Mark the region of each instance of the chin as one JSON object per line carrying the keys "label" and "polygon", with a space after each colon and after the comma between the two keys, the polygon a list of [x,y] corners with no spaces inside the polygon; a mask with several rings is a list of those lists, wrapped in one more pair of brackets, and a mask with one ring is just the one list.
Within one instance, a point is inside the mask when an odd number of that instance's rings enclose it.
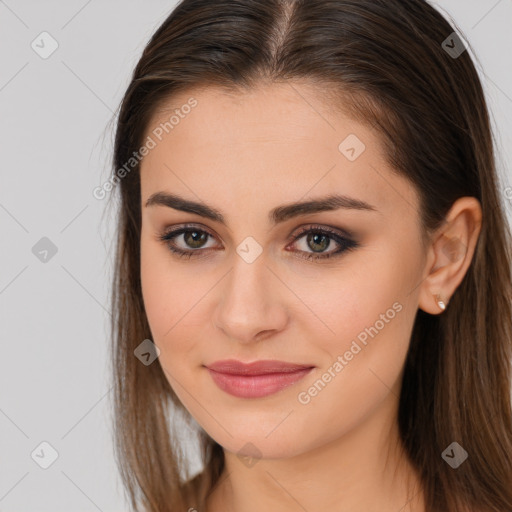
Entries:
{"label": "chin", "polygon": [[229,418],[225,416],[217,416],[220,425],[226,425],[226,431],[216,423],[203,424],[202,428],[219,444],[226,450],[241,457],[245,456],[254,458],[273,459],[289,458],[303,453],[306,448],[306,441],[311,441],[311,437],[304,434],[313,430],[304,425],[300,425],[293,421],[293,417],[296,412],[291,414],[287,417],[288,413],[279,412],[278,414],[260,412],[257,414],[236,414]]}
{"label": "chin", "polygon": [[248,462],[244,459],[253,459],[253,462],[262,459],[282,459],[294,457],[302,452],[296,447],[302,447],[301,440],[283,436],[284,437],[277,436],[273,439],[265,438],[265,435],[247,432],[247,435],[242,435],[227,439],[224,435],[222,439],[215,439],[224,449],[238,456],[242,462]]}

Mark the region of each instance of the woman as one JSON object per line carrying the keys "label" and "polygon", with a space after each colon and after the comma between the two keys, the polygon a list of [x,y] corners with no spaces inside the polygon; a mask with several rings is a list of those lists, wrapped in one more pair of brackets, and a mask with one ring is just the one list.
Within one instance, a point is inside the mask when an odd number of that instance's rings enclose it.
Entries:
{"label": "woman", "polygon": [[[134,511],[198,510],[203,511],[308,510],[450,512],[512,510],[511,315],[511,240],[497,178],[487,106],[479,79],[465,43],[444,18],[424,0],[183,0],[153,35],[137,65],[120,107],[114,156],[115,180],[120,196],[114,297],[115,438],[120,469]],[[199,427],[205,469],[195,477],[189,474],[173,419],[181,412]]]}

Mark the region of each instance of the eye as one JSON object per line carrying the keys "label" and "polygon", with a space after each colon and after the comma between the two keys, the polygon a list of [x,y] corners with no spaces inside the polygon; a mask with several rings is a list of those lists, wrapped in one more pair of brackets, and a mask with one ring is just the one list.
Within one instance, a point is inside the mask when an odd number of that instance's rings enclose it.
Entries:
{"label": "eye", "polygon": [[[204,244],[208,237],[214,237],[210,233],[202,229],[192,226],[183,226],[180,228],[171,230],[165,232],[158,236],[159,240],[165,243],[170,251],[180,257],[189,258],[193,256],[193,253],[199,252],[199,249],[204,249]],[[177,246],[175,240],[182,236],[182,240],[185,244],[185,248]],[[187,246],[193,248],[193,250],[187,250]]]}
{"label": "eye", "polygon": [[[299,257],[309,260],[313,260],[326,259],[331,257],[340,255],[346,251],[355,250],[360,244],[346,235],[342,234],[336,230],[327,227],[317,226],[310,226],[301,230],[294,238],[293,244],[304,237],[304,246],[305,250],[298,251]],[[332,246],[332,240],[339,246],[337,250],[329,252],[322,252]],[[312,249],[314,252],[307,252],[307,249]]]}
{"label": "eye", "polygon": [[[293,251],[297,253],[299,257],[309,260],[317,260],[329,258],[359,247],[359,243],[338,231],[327,227],[317,226],[311,226],[303,229],[293,237],[292,244],[295,244],[300,239],[304,238],[305,250]],[[205,247],[209,237],[215,238],[212,234],[205,230],[190,225],[186,225],[179,228],[170,230],[158,235],[158,239],[167,245],[169,250],[180,258],[200,257],[211,250],[216,250],[209,247]],[[335,251],[323,252],[331,247],[333,242],[339,247]],[[176,242],[182,236],[182,246],[180,247]],[[314,252],[307,252],[309,248]]]}

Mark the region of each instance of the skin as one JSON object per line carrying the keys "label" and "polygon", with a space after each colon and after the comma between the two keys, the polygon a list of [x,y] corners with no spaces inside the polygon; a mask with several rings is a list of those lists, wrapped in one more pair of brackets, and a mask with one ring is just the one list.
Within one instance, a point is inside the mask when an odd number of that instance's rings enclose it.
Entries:
{"label": "skin", "polygon": [[[263,85],[239,94],[228,94],[217,88],[194,89],[173,97],[152,119],[146,134],[192,97],[199,102],[144,158],[141,167],[142,230],[141,237],[141,276],[144,302],[155,343],[160,350],[159,361],[175,393],[200,426],[225,449],[226,470],[207,502],[209,512],[278,510],[283,511],[312,510],[424,512],[423,496],[416,473],[400,450],[396,419],[403,367],[418,307],[431,314],[441,314],[435,295],[439,293],[447,304],[469,267],[481,226],[481,208],[476,198],[461,198],[454,204],[441,228],[432,236],[426,248],[421,244],[417,192],[408,181],[394,173],[386,162],[378,133],[323,104],[318,90],[305,83]],[[266,398],[235,398],[217,387],[204,365],[227,358],[249,361],[271,359],[311,365],[316,368],[299,382]],[[267,213],[276,206],[325,196],[336,192],[370,203],[377,211],[340,209],[303,215],[272,226]],[[307,405],[299,402],[298,394],[308,390],[358,338],[397,302],[401,308]],[[299,228],[314,225],[352,232],[361,246],[325,260],[305,260],[299,253],[330,253],[340,247],[334,239],[323,249],[307,241],[307,234],[292,242]],[[148,197],[161,190],[210,205],[225,215],[227,225],[161,205],[145,206]],[[190,245],[192,238],[179,235],[173,242],[180,248],[204,253],[186,260],[173,255],[158,235],[170,227],[179,227],[186,222],[211,233],[200,245]],[[338,150],[340,142],[353,133],[367,146],[364,152],[352,162]],[[261,247],[262,253],[249,265],[235,249],[250,235]]]}

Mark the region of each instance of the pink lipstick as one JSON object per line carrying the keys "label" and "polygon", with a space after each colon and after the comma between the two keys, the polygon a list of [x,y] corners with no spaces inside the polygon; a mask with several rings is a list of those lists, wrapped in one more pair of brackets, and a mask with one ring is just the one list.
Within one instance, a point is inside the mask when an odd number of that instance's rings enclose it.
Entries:
{"label": "pink lipstick", "polygon": [[213,380],[220,389],[234,396],[242,398],[258,398],[270,395],[296,383],[304,377],[314,368],[313,366],[272,360],[262,360],[246,364],[236,360],[226,360],[213,363],[206,366]]}

